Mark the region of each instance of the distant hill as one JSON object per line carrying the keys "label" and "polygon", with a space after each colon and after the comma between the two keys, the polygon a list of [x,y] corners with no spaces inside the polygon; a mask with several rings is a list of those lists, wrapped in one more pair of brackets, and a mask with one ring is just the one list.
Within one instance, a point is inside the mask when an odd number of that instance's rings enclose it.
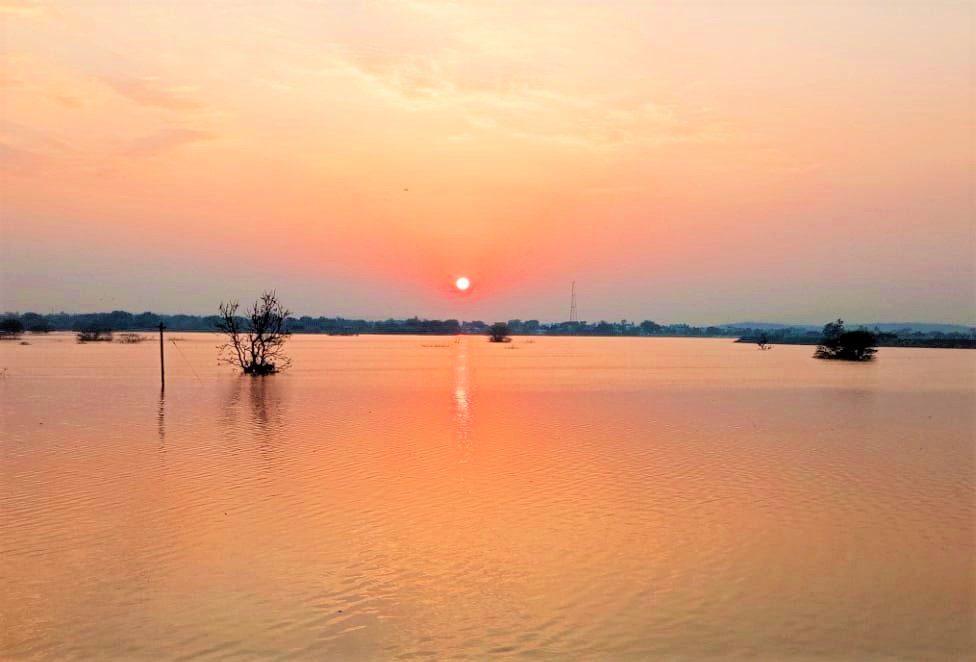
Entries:
{"label": "distant hill", "polygon": [[721,328],[740,329],[763,329],[768,330],[794,328],[805,329],[819,329],[822,327],[816,325],[792,324],[773,323],[753,321],[746,321],[737,323],[725,324],[720,325]]}
{"label": "distant hill", "polygon": [[910,329],[928,333],[935,332],[950,333],[954,332],[965,333],[969,333],[973,327],[969,326],[953,324],[913,322],[891,323],[872,322],[868,323],[848,324],[847,326],[854,328],[861,326],[872,329],[876,327],[883,331],[894,331],[904,329]]}
{"label": "distant hill", "polygon": [[[854,329],[862,326],[871,329],[877,328],[883,331],[891,332],[906,329],[928,333],[936,332],[949,333],[955,332],[968,334],[973,327],[955,324],[915,322],[844,322],[848,328]],[[788,324],[750,321],[719,325],[723,328],[737,329],[759,329],[770,330],[792,328],[821,330],[821,325],[798,324],[794,325]]]}

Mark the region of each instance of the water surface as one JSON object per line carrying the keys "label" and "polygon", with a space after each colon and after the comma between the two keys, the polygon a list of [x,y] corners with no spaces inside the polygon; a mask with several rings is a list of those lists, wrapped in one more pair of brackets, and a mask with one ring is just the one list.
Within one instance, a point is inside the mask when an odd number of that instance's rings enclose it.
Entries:
{"label": "water surface", "polygon": [[976,655],[976,467],[976,351],[884,348],[872,365],[813,361],[810,347],[780,346],[766,353],[722,339],[517,338],[509,345],[491,345],[479,337],[296,336],[289,342],[295,368],[274,378],[246,378],[216,364],[215,335],[174,333],[166,346],[167,389],[158,388],[158,344],[76,344],[68,334],[0,343],[0,658],[174,659],[183,657],[344,659],[533,657],[550,658],[956,659]]}

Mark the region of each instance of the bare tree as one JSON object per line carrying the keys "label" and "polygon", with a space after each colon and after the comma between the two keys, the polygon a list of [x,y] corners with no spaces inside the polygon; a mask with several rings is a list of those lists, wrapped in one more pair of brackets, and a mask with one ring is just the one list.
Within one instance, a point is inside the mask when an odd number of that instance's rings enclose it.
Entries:
{"label": "bare tree", "polygon": [[254,304],[245,317],[238,316],[239,303],[235,301],[220,304],[219,309],[220,320],[215,324],[216,328],[227,336],[227,341],[219,347],[221,362],[240,367],[244,373],[254,376],[273,374],[288,368],[291,360],[284,355],[283,348],[289,334],[285,329],[285,322],[291,313],[279,302],[275,290],[263,294]]}

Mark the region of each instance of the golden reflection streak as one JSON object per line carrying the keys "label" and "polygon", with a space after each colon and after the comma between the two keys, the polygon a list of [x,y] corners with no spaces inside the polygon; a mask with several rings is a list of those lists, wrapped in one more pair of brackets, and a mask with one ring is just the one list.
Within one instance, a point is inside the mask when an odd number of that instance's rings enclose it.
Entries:
{"label": "golden reflection streak", "polygon": [[458,337],[455,343],[456,347],[454,373],[454,388],[453,392],[455,427],[455,436],[464,456],[462,460],[466,462],[470,453],[472,420],[470,380],[469,373],[468,339],[464,337]]}

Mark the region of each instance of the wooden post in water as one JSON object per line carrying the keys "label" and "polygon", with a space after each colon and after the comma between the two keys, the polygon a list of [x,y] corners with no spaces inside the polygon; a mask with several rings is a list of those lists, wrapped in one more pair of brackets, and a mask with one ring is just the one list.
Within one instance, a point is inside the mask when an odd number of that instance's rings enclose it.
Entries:
{"label": "wooden post in water", "polygon": [[164,341],[163,332],[165,328],[164,324],[161,321],[159,325],[160,360],[161,389],[165,389],[165,379],[164,356]]}

